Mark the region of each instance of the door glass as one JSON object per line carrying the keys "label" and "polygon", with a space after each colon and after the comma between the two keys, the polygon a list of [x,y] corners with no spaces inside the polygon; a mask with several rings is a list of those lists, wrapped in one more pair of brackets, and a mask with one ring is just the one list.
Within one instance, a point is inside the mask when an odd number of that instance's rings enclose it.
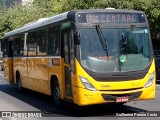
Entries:
{"label": "door glass", "polygon": [[74,72],[75,71],[74,66],[74,42],[72,38],[72,34],[70,32],[69,34],[69,39],[70,53],[70,60],[71,70]]}
{"label": "door glass", "polygon": [[64,35],[64,54],[65,52],[64,57],[66,65],[67,64],[69,64],[69,51],[68,42],[69,44],[68,39],[68,34],[66,32]]}

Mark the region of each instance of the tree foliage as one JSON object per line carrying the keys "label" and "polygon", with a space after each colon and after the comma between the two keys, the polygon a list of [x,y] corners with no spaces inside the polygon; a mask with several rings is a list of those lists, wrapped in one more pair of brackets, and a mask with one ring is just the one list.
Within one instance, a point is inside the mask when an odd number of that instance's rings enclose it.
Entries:
{"label": "tree foliage", "polygon": [[141,10],[145,12],[148,18],[151,30],[152,36],[153,37],[155,37],[160,31],[160,24],[159,26],[160,18],[160,0],[139,0],[141,1],[133,0],[34,0],[33,4],[23,5],[20,4],[13,7],[4,12],[0,12],[0,36],[3,36],[4,33],[9,31],[20,27],[29,22],[35,21],[41,18],[48,17],[67,11],[81,9],[103,9],[108,7],[112,7],[118,9],[128,9]]}

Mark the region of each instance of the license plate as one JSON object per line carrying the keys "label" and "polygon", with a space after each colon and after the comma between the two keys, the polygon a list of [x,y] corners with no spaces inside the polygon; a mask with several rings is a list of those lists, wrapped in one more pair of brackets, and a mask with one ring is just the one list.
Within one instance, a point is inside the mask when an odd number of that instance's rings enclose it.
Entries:
{"label": "license plate", "polygon": [[127,97],[117,97],[116,100],[117,104],[119,102],[128,102],[129,100],[129,98]]}

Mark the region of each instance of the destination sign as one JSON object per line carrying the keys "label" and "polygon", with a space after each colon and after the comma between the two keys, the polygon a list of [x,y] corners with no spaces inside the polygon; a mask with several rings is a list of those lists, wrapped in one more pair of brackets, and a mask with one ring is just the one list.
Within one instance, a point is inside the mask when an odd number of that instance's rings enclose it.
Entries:
{"label": "destination sign", "polygon": [[146,22],[144,14],[136,13],[138,14],[134,13],[133,14],[131,13],[79,13],[78,16],[78,22],[81,23],[139,23]]}

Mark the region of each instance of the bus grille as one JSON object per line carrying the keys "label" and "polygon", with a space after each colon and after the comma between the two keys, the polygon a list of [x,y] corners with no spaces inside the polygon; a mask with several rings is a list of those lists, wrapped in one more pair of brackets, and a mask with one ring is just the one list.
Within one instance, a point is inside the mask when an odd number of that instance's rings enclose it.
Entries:
{"label": "bus grille", "polygon": [[116,101],[116,97],[123,97],[128,96],[129,97],[129,101],[135,100],[136,99],[141,95],[142,91],[133,93],[123,94],[102,94],[103,99],[107,101],[113,101],[111,102],[115,101],[114,102]]}

